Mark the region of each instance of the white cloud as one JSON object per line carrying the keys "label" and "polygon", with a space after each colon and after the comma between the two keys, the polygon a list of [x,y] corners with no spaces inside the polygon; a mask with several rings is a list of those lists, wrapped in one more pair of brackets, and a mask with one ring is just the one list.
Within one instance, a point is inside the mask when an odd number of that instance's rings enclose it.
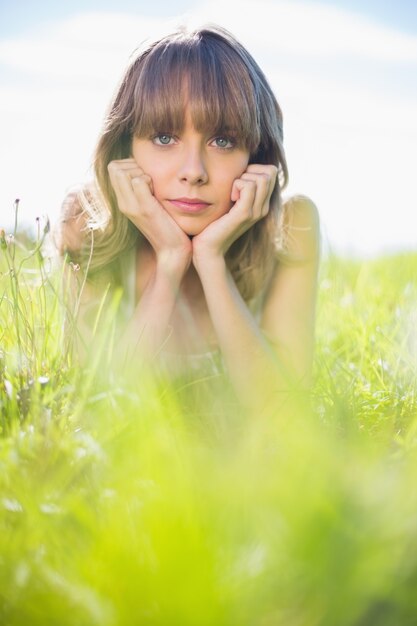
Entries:
{"label": "white cloud", "polygon": [[[0,62],[8,72],[0,90],[0,170],[3,174],[0,196],[2,222],[7,223],[8,209],[16,196],[22,197],[23,216],[28,220],[40,213],[55,215],[66,188],[85,178],[94,144],[108,100],[131,53],[143,41],[171,31],[180,23],[194,25],[209,21],[220,22],[237,35],[261,63],[280,98],[286,120],[286,142],[293,189],[310,194],[319,206],[326,231],[332,243],[339,248],[373,251],[398,243],[413,245],[413,230],[407,227],[410,199],[414,197],[412,165],[417,143],[417,98],[406,94],[411,89],[388,83],[375,88],[368,73],[388,65],[401,67],[405,78],[414,76],[417,59],[417,39],[383,27],[344,11],[319,4],[246,0],[226,3],[215,0],[192,10],[188,15],[169,20],[120,14],[82,13],[38,31],[28,38],[0,41]],[[356,63],[355,72],[351,71],[349,63]],[[340,60],[333,65],[328,61],[336,58]]]}
{"label": "white cloud", "polygon": [[298,55],[332,56],[345,55],[357,58],[367,58],[385,61],[399,61],[417,63],[417,38],[374,23],[370,20],[359,15],[340,8],[309,2],[282,0],[277,2],[272,0],[243,0],[228,2],[221,0],[212,0],[202,5],[195,13],[191,20],[198,23],[202,20],[216,20],[220,14],[222,23],[228,25],[236,34],[257,47],[266,45],[270,50]]}
{"label": "white cloud", "polygon": [[176,18],[163,19],[154,17],[111,13],[89,12],[77,14],[44,31],[38,30],[32,38],[19,38],[0,41],[0,62],[20,69],[80,76],[91,75],[91,68],[105,73],[110,69],[118,69],[130,53],[144,40],[151,40],[174,29],[180,24],[185,23],[192,27],[209,21],[220,22],[255,49],[266,46],[270,53],[324,57],[348,56],[352,58],[369,59],[417,64],[417,38],[376,24],[363,17],[335,7],[299,1],[244,0],[234,1],[212,0],[194,7],[193,11]]}
{"label": "white cloud", "polygon": [[9,67],[50,77],[51,79],[74,80],[82,83],[86,78],[95,82],[105,82],[109,75],[116,75],[127,61],[128,57],[141,40],[157,32],[157,20],[146,18],[131,18],[127,15],[120,14],[82,13],[56,24],[52,32],[37,32],[32,37],[18,38],[0,42],[0,62]]}

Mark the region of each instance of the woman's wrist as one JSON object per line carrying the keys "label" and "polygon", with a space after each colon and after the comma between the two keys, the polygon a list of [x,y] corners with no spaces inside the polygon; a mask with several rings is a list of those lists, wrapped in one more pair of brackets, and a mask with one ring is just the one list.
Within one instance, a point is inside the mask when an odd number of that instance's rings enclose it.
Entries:
{"label": "woman's wrist", "polygon": [[193,255],[193,263],[196,270],[202,282],[206,277],[209,278],[218,272],[225,272],[227,268],[225,257],[222,255]]}
{"label": "woman's wrist", "polygon": [[191,263],[191,252],[183,251],[165,250],[158,254],[156,258],[156,273],[160,274],[181,280],[187,271]]}

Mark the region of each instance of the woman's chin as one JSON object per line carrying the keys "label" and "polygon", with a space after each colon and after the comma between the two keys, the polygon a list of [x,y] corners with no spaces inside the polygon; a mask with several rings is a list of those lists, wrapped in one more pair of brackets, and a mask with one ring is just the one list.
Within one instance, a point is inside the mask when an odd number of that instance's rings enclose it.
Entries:
{"label": "woman's chin", "polygon": [[202,220],[194,218],[185,218],[183,219],[177,219],[175,220],[177,224],[181,229],[186,234],[191,237],[195,236],[201,233],[205,229],[208,224]]}
{"label": "woman's chin", "polygon": [[193,237],[198,235],[205,229],[200,229],[196,228],[192,229],[190,228],[185,229],[187,230],[183,229],[185,233],[186,234],[190,237]]}

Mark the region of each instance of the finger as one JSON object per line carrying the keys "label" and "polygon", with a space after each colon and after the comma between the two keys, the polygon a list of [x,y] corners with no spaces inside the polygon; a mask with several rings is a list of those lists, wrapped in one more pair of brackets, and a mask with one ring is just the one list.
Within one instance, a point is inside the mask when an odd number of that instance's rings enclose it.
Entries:
{"label": "finger", "polygon": [[152,178],[142,170],[140,168],[133,170],[127,170],[126,174],[130,180],[133,187],[138,184],[138,182],[147,184],[149,191],[152,196],[154,195],[154,190]]}
{"label": "finger", "polygon": [[130,213],[134,210],[134,206],[137,202],[130,179],[122,170],[118,169],[109,172],[110,181],[115,192],[119,208],[123,213]]}
{"label": "finger", "polygon": [[130,172],[136,172],[139,174],[143,174],[144,170],[138,166],[135,160],[129,159],[123,160],[113,160],[108,164],[107,169],[110,175],[115,173],[119,171]]}
{"label": "finger", "polygon": [[145,173],[143,169],[139,167],[135,159],[131,158],[127,159],[112,160],[107,167],[111,180],[116,181],[119,175],[119,174],[123,173],[131,179],[144,175]]}
{"label": "finger", "polygon": [[261,177],[268,181],[269,190],[271,194],[274,189],[277,177],[277,168],[274,166],[257,166],[252,166],[255,168],[260,168],[259,170],[249,169],[250,165],[247,170],[242,174],[242,179],[246,176],[250,177],[254,176],[257,177]]}
{"label": "finger", "polygon": [[138,167],[138,164],[134,158],[127,158],[123,159],[113,159],[113,160],[109,162],[108,167],[118,167],[129,166],[134,165],[132,166]]}
{"label": "finger", "polygon": [[269,175],[272,179],[276,179],[278,174],[278,167],[274,165],[270,164],[251,164],[247,166],[246,172],[251,173],[265,173]]}
{"label": "finger", "polygon": [[236,201],[230,212],[236,213],[238,209],[240,215],[244,215],[247,220],[252,219],[253,211],[253,207],[256,195],[256,182],[251,180],[245,180],[241,178],[235,180],[232,187],[232,193],[231,195],[232,201]]}
{"label": "finger", "polygon": [[244,173],[241,178],[244,180],[251,181],[256,185],[256,192],[253,207],[254,216],[258,218],[262,217],[268,213],[269,209],[269,201],[272,193],[273,187],[271,189],[271,181],[269,175],[265,173],[260,174]]}
{"label": "finger", "polygon": [[153,196],[153,183],[151,177],[147,174],[142,173],[142,174],[131,177],[129,173],[129,175],[134,193],[139,202],[147,203]]}
{"label": "finger", "polygon": [[270,193],[272,194],[273,190],[274,190],[278,175],[278,167],[274,165],[268,164],[252,164],[247,167],[246,173],[259,174],[268,176],[270,180]]}
{"label": "finger", "polygon": [[[141,203],[145,206],[145,200],[152,197],[150,186],[150,176],[141,173],[136,167],[132,178],[131,173],[127,170],[119,168],[111,168],[109,171],[110,180],[115,191],[120,210],[128,215],[134,215],[138,210]],[[134,185],[132,180],[136,180]]]}
{"label": "finger", "polygon": [[149,175],[145,174],[144,170],[138,166],[134,159],[125,159],[120,161],[115,160],[109,163],[108,169],[110,177],[116,180],[122,171],[131,181],[136,178],[144,177],[144,181],[148,183],[149,189],[152,196],[154,192],[153,183]]}

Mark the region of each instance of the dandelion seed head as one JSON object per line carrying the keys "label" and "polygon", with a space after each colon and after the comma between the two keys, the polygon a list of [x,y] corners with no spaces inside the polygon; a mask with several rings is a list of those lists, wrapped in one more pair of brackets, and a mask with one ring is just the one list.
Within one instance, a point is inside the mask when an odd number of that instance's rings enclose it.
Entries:
{"label": "dandelion seed head", "polygon": [[54,503],[41,503],[39,507],[40,511],[45,514],[50,515],[56,515],[62,513],[62,508]]}
{"label": "dandelion seed head", "polygon": [[23,561],[17,564],[15,571],[15,580],[16,584],[20,587],[24,587],[26,584],[30,576],[30,570],[28,564]]}
{"label": "dandelion seed head", "polygon": [[14,512],[18,513],[23,511],[23,507],[20,502],[15,499],[9,498],[3,498],[3,506],[7,511]]}
{"label": "dandelion seed head", "polygon": [[10,400],[13,396],[13,386],[11,382],[9,380],[5,379],[4,382],[4,387],[6,394]]}

